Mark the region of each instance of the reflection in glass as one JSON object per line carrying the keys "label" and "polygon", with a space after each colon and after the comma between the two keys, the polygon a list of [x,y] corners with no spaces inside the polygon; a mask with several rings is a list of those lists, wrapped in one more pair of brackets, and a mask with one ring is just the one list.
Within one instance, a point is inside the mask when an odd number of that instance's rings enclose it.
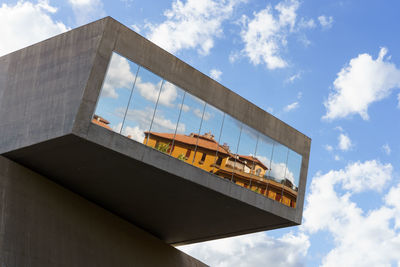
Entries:
{"label": "reflection in glass", "polygon": [[217,156],[217,152],[219,148],[220,138],[222,128],[224,120],[224,113],[212,106],[207,104],[205,110],[202,123],[200,135],[201,138],[198,146],[202,146],[203,152],[209,154],[206,159],[209,159],[203,165],[206,170],[210,172],[215,172],[215,167],[221,166],[223,158]]}
{"label": "reflection in glass", "polygon": [[262,176],[265,172],[266,168],[255,156],[258,140],[258,132],[257,132],[243,123],[240,138],[240,140],[235,158],[235,169],[233,177],[233,181],[237,184],[241,185],[252,190],[260,193],[263,186],[257,182],[255,175],[257,174]]}
{"label": "reflection in glass", "polygon": [[147,141],[147,145],[165,153],[171,154],[173,151],[173,141],[177,131],[184,131],[184,125],[177,123],[180,117],[182,104],[186,93],[181,89],[169,82],[165,81],[162,86],[154,116],[149,131],[144,133]]}
{"label": "reflection in glass", "polygon": [[101,92],[96,108],[95,114],[93,117],[92,122],[113,131],[120,132],[120,131],[124,116],[124,111],[126,110],[135,79],[138,68],[138,65],[115,53],[113,53],[110,61]]}
{"label": "reflection in glass", "polygon": [[289,152],[287,166],[286,181],[288,182],[284,185],[286,185],[288,189],[287,193],[288,197],[291,197],[291,200],[288,204],[288,206],[295,207],[297,198],[298,187],[299,185],[300,173],[302,160],[302,156],[293,151],[289,149]]}
{"label": "reflection in glass", "polygon": [[291,207],[296,207],[297,194],[301,170],[302,156],[210,105],[142,67],[135,64],[117,54],[113,53],[92,122],[111,130],[115,131],[185,162],[229,180],[239,185]]}
{"label": "reflection in glass", "polygon": [[236,162],[238,145],[240,140],[241,129],[242,123],[233,118],[225,113],[225,115],[222,128],[218,146],[215,169],[212,170],[212,172],[224,178],[231,180],[233,179],[234,170],[240,171],[242,165]]}
{"label": "reflection in glass", "polygon": [[[272,158],[271,164],[271,168],[269,173],[270,177],[269,178],[276,183],[271,183],[271,188],[269,188],[272,192],[271,196],[277,201],[282,202],[282,197],[283,185],[285,181],[285,177],[287,169],[286,165],[288,154],[288,148],[278,143],[274,147],[274,152]],[[277,186],[279,188],[273,188]]]}
{"label": "reflection in glass", "polygon": [[144,68],[140,68],[137,76],[130,103],[127,110],[124,125],[121,125],[122,129],[122,134],[139,142],[146,143],[145,132],[149,131],[154,115],[155,108],[160,96],[160,91],[163,83],[161,78]]}

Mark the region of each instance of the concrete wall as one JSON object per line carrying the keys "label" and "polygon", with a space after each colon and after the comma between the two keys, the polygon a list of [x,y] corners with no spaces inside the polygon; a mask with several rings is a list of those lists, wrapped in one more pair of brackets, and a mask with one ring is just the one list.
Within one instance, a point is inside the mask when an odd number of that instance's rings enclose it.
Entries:
{"label": "concrete wall", "polygon": [[0,58],[0,153],[5,152],[63,135],[71,132],[94,61],[98,47],[101,41],[106,20],[102,20],[76,29],[23,49],[12,53]]}
{"label": "concrete wall", "polygon": [[0,156],[0,267],[50,267],[63,266],[86,267],[90,266],[105,267],[116,266],[120,267],[129,266],[205,266],[204,264],[176,249],[164,243],[140,229],[130,224],[109,212],[99,207],[43,177],[5,158]]}

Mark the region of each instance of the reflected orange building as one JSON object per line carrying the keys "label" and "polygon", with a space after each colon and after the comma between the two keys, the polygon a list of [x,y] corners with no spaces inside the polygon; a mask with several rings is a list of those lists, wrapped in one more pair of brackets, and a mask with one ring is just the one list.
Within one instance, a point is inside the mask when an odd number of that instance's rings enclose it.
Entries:
{"label": "reflected orange building", "polygon": [[231,180],[237,184],[269,197],[291,207],[296,207],[297,191],[291,182],[286,179],[281,182],[275,180],[267,175],[268,168],[257,158],[250,155],[239,155],[231,153],[228,144],[221,145],[216,141],[211,133],[207,133],[200,135],[192,133],[188,135],[168,133],[149,132],[145,132],[145,138],[143,143],[147,145],[204,170],[215,174],[226,179]]}
{"label": "reflected orange building", "polygon": [[109,127],[110,122],[102,117],[97,115],[94,115],[92,121],[92,123],[96,124],[105,128],[109,130],[113,130]]}

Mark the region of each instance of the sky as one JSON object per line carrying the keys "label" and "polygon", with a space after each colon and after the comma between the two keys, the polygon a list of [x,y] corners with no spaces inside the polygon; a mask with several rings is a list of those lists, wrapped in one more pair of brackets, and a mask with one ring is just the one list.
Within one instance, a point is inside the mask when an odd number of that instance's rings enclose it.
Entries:
{"label": "sky", "polygon": [[0,1],[0,56],[105,16],[111,16],[253,103],[312,138],[303,220],[300,226],[241,236],[179,247],[183,251],[212,266],[388,266],[400,266],[400,33],[400,0],[345,0],[341,1],[301,0],[262,1],[250,0],[181,0],[161,1],[127,0],[38,0],[34,1]]}

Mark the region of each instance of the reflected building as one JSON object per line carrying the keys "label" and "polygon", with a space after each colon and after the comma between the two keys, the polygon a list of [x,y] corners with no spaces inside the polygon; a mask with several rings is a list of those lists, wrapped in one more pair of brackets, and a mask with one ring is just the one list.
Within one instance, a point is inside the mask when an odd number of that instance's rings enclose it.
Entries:
{"label": "reflected building", "polygon": [[205,266],[200,262],[178,250],[173,246],[298,225],[301,224],[311,139],[111,18],[107,17],[4,56],[0,57],[0,179],[0,262],[9,267],[32,266],[53,266],[59,263],[70,266]]}
{"label": "reflected building", "polygon": [[290,180],[286,179],[278,181],[272,177],[267,175],[269,168],[256,157],[249,155],[243,155],[233,154],[227,144],[220,145],[214,138],[213,133],[205,133],[202,135],[192,133],[188,135],[151,132],[145,132],[145,136],[143,143],[162,152],[170,155],[187,163],[231,181],[246,188],[280,202],[291,207],[295,207],[297,196],[297,188]]}

